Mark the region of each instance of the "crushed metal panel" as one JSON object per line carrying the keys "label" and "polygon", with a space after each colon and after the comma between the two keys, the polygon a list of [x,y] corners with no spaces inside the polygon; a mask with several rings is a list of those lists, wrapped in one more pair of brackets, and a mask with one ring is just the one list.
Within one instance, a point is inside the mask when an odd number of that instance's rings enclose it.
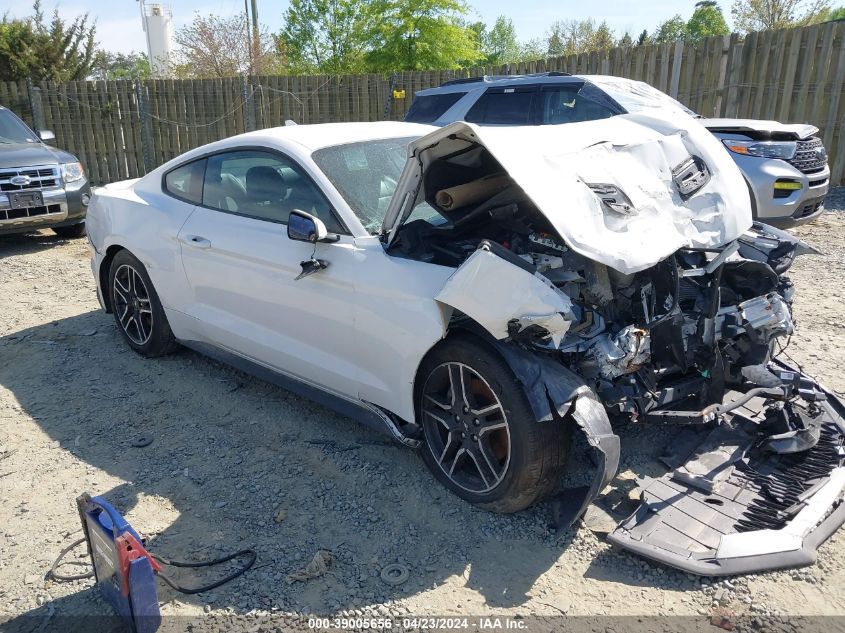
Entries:
{"label": "crushed metal panel", "polygon": [[435,299],[439,302],[462,312],[474,320],[498,340],[509,337],[508,325],[513,320],[522,321],[522,326],[539,325],[547,330],[556,347],[569,327],[570,321],[563,315],[571,313],[572,305],[568,297],[539,275],[530,273],[506,261],[488,250],[480,249],[475,251],[451,276]]}

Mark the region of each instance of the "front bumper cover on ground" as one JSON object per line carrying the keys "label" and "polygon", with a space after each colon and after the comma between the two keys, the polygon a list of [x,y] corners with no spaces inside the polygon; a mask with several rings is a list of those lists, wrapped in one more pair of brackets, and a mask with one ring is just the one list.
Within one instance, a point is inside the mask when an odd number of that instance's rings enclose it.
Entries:
{"label": "front bumper cover on ground", "polygon": [[[664,564],[699,575],[720,576],[807,565],[815,561],[817,549],[845,520],[845,408],[835,396],[825,391],[827,399],[815,403],[819,438],[814,447],[804,451],[787,454],[773,452],[767,437],[759,432],[760,402],[754,402],[726,417],[681,467],[643,485],[640,507],[608,536],[610,542],[622,548]],[[800,402],[795,405],[806,409],[806,403]]]}

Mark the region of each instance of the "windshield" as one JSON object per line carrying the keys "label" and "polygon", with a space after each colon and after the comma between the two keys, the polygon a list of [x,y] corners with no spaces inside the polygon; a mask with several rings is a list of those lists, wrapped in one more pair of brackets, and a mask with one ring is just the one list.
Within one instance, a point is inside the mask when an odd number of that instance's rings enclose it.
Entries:
{"label": "windshield", "polygon": [[312,158],[342,196],[366,229],[372,234],[377,234],[380,230],[390,201],[405,163],[407,154],[407,146],[416,137],[404,137],[360,142],[327,147],[313,153]]}
{"label": "windshield", "polygon": [[0,109],[0,143],[31,143],[38,142],[38,139],[28,127],[10,111],[4,109]]}
{"label": "windshield", "polygon": [[590,81],[598,86],[630,113],[634,113],[655,108],[679,111],[699,119],[697,114],[670,96],[643,82],[607,77],[589,77]]}

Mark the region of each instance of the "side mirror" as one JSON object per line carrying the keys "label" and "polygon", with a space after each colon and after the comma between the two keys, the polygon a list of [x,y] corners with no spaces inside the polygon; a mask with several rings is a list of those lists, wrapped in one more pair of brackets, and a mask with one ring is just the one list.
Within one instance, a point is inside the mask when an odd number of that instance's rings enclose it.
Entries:
{"label": "side mirror", "polygon": [[55,135],[52,131],[48,130],[42,130],[37,133],[42,142],[47,143],[52,145],[55,140]]}
{"label": "side mirror", "polygon": [[290,214],[287,225],[287,234],[289,239],[296,241],[302,241],[311,243],[324,242],[333,242],[338,241],[339,237],[333,233],[329,233],[324,223],[318,218],[305,212],[298,210],[293,210]]}

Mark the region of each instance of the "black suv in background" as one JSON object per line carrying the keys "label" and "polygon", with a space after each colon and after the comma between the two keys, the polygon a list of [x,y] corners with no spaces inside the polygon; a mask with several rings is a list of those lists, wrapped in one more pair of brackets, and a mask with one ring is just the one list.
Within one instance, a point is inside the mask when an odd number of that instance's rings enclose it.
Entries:
{"label": "black suv in background", "polygon": [[81,237],[85,235],[85,217],[90,198],[90,187],[81,164],[75,156],[46,144],[55,138],[52,132],[44,130],[37,134],[7,108],[0,106],[0,235],[27,232],[48,227],[61,237]]}

